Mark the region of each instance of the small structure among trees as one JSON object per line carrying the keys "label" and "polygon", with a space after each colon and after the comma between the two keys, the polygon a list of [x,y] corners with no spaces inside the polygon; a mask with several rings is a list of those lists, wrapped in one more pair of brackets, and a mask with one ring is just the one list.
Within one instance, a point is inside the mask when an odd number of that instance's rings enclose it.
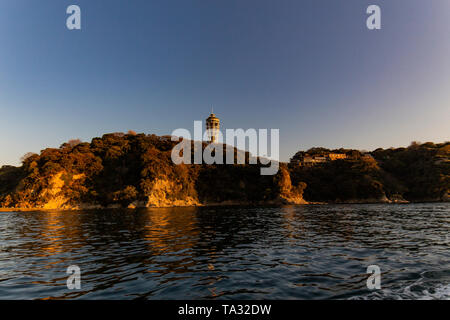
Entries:
{"label": "small structure among trees", "polygon": [[342,160],[352,158],[356,156],[353,152],[354,150],[347,150],[343,149],[335,150],[331,150],[324,148],[312,148],[305,152],[301,151],[298,152],[291,158],[290,163],[291,165],[300,166],[312,166],[317,164],[326,163],[331,161]]}

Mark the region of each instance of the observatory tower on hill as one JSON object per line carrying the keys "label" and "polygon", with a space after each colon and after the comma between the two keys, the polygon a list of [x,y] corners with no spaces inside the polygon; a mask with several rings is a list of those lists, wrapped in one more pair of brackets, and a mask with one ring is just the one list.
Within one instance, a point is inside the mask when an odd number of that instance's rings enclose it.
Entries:
{"label": "observatory tower on hill", "polygon": [[220,122],[219,117],[218,119],[212,111],[210,115],[206,120],[206,127],[208,135],[209,142],[213,143],[217,143],[218,142],[220,126]]}

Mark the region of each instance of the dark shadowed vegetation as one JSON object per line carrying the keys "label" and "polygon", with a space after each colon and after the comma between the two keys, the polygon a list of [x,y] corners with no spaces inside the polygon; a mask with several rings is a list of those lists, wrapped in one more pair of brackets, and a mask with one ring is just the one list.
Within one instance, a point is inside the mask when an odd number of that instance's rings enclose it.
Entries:
{"label": "dark shadowed vegetation", "polygon": [[[371,201],[375,200],[382,201],[389,199],[396,201],[436,201],[447,200],[450,189],[450,142],[438,144],[430,143],[421,144],[414,142],[407,148],[376,149],[372,152],[364,154],[357,150],[349,150],[345,149],[333,150],[322,148],[314,148],[307,151],[308,154],[326,154],[332,152],[339,152],[344,153],[349,157],[344,160],[329,161],[324,163],[312,166],[302,166],[290,165],[293,183],[301,181],[306,183],[307,187],[304,194],[305,200],[313,201],[342,202],[365,200]],[[293,158],[300,157],[305,153],[299,152]]]}

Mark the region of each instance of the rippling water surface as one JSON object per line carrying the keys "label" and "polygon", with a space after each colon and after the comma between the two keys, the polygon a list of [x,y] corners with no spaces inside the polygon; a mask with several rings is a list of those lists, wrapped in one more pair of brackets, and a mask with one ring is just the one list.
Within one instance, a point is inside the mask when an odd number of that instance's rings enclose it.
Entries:
{"label": "rippling water surface", "polygon": [[[348,205],[269,208],[221,207],[211,208],[179,208],[133,211],[121,210],[115,211],[0,213],[0,299],[133,299],[137,298],[150,299],[450,299],[450,204],[412,204],[408,205]],[[367,290],[367,266],[377,264],[381,270],[381,290]],[[81,290],[68,290],[66,269],[72,264],[81,268]]]}

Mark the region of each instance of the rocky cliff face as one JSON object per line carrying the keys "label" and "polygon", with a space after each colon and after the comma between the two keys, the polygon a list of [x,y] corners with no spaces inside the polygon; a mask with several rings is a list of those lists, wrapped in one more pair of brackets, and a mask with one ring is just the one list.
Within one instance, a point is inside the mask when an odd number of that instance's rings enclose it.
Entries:
{"label": "rocky cliff face", "polygon": [[291,180],[290,174],[286,167],[281,166],[278,174],[276,178],[277,182],[278,195],[274,202],[285,204],[304,204],[308,203],[303,199],[303,192],[306,187],[306,184],[301,182],[294,186]]}
{"label": "rocky cliff face", "polygon": [[146,207],[162,207],[185,206],[198,206],[202,205],[196,195],[190,195],[179,197],[172,195],[179,195],[182,189],[182,185],[176,183],[167,179],[156,179],[153,183],[152,187],[146,197],[145,201],[135,201],[128,206],[129,208]]}
{"label": "rocky cliff face", "polygon": [[[126,208],[161,207],[188,206],[266,204],[280,205],[287,204],[307,204],[302,196],[305,185],[293,186],[287,169],[283,166],[277,175],[269,179],[260,179],[244,182],[245,178],[226,185],[221,185],[220,189],[227,188],[231,190],[239,190],[229,197],[225,194],[219,195],[215,194],[214,185],[218,185],[218,181],[198,180],[194,182],[203,192],[200,197],[196,189],[190,194],[183,193],[183,184],[175,180],[159,178],[153,180],[147,193],[141,196],[139,200],[128,202],[116,201],[102,204],[96,201],[86,202],[77,197],[78,193],[71,191],[75,181],[85,183],[83,174],[75,176],[70,180],[64,179],[66,172],[60,172],[49,178],[48,185],[42,189],[33,197],[35,190],[26,190],[30,194],[22,199],[18,198],[18,194],[22,194],[25,190],[10,193],[3,197],[2,208],[22,208],[52,210],[58,209],[63,210],[74,210],[128,207]],[[265,180],[266,185],[258,185],[256,189],[265,189],[266,194],[255,198],[252,194],[254,187],[250,185],[254,183],[260,183]],[[205,193],[205,189],[210,190]]]}

